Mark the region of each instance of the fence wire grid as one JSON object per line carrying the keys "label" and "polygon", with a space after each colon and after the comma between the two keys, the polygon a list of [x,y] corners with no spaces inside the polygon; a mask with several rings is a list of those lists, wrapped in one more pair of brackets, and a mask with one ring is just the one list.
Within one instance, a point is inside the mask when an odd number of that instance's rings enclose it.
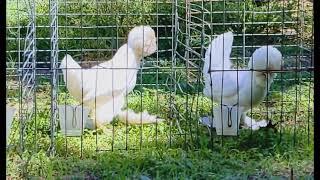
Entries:
{"label": "fence wire grid", "polygon": [[[271,120],[271,126],[275,126],[275,144],[286,143],[296,147],[300,143],[313,143],[313,17],[312,10],[313,2],[305,0],[279,1],[207,0],[144,0],[140,1],[60,0],[7,0],[7,49],[6,53],[7,105],[16,108],[8,140],[7,160],[18,154],[25,164],[39,151],[46,151],[50,156],[72,157],[90,157],[102,151],[129,150],[140,150],[151,147],[182,148],[194,150],[202,148],[214,149],[231,141],[238,141],[237,137],[217,136],[214,128],[208,128],[199,123],[199,118],[205,116],[213,116],[213,110],[218,104],[203,95],[204,82],[202,69],[205,61],[205,54],[211,41],[219,35],[229,31],[233,32],[234,40],[230,59],[237,68],[246,67],[253,52],[258,48],[265,45],[274,45],[282,54],[284,63],[262,103],[248,111],[247,115],[258,120]],[[94,68],[98,71],[97,65],[111,59],[120,47],[127,42],[129,30],[139,25],[150,25],[155,32],[157,44],[157,51],[149,56],[142,58],[140,67],[137,68],[137,80],[133,91],[125,95],[124,107],[129,119],[131,110],[142,119],[143,114],[139,113],[145,111],[165,121],[151,124],[130,124],[128,119],[124,123],[116,119],[100,128],[82,128],[79,136],[66,136],[61,129],[58,106],[80,105],[84,109],[83,101],[79,102],[69,92],[64,81],[60,62],[67,53],[84,69]],[[251,139],[260,138],[269,138],[254,135],[255,131],[240,129],[240,135]],[[28,169],[24,166],[23,173],[27,174]],[[101,68],[116,71],[113,67]],[[90,113],[88,119],[95,122]],[[80,117],[86,117],[82,111]],[[289,142],[285,139],[290,135]]]}

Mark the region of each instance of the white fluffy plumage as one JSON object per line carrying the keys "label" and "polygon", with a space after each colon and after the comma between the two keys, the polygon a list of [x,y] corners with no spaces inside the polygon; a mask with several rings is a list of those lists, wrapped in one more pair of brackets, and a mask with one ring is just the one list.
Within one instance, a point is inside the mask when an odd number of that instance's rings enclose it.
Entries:
{"label": "white fluffy plumage", "polygon": [[[137,114],[130,110],[128,112],[122,110],[125,103],[125,96],[133,90],[136,84],[137,74],[140,64],[141,59],[154,53],[157,47],[155,33],[153,29],[149,26],[137,26],[130,31],[128,37],[128,42],[120,47],[112,59],[102,63],[89,69],[83,69],[70,55],[66,55],[61,62],[60,67],[62,70],[67,88],[70,94],[78,101],[83,103],[83,105],[91,109],[91,115],[97,122],[98,127],[104,124],[111,122],[115,116],[119,116],[120,120],[126,121],[125,120],[128,115],[128,123],[140,123],[140,114]],[[149,115],[146,111],[141,114],[142,119],[142,123],[152,123],[157,121],[155,116]]]}
{"label": "white fluffy plumage", "polygon": [[[232,48],[233,38],[232,32],[228,32],[220,35],[212,41],[207,50],[205,56],[205,61],[203,70],[205,82],[205,87],[203,91],[205,95],[213,99],[215,102],[230,106],[239,104],[240,109],[244,112],[241,117],[247,127],[252,127],[253,130],[256,130],[267,125],[265,120],[258,122],[246,116],[246,112],[263,101],[276,75],[272,70],[281,70],[282,56],[279,50],[271,46],[263,46],[253,52],[247,67],[238,71],[232,68],[232,63],[230,60],[230,56]],[[211,125],[211,119],[208,117],[203,117],[201,122],[209,126]],[[212,71],[208,72],[210,68]]]}

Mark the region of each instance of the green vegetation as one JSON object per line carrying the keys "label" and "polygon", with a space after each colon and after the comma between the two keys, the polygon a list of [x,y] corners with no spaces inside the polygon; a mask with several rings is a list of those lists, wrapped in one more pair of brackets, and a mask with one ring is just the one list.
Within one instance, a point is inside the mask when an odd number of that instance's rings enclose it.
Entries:
{"label": "green vegetation", "polygon": [[[126,127],[125,124],[116,121],[111,125],[107,125],[101,130],[93,131],[85,130],[83,137],[64,137],[59,130],[55,140],[56,154],[52,157],[47,157],[46,153],[50,145],[50,104],[49,85],[38,89],[37,98],[37,118],[27,122],[24,140],[25,152],[21,154],[19,150],[19,124],[16,118],[12,126],[10,149],[8,153],[8,175],[17,178],[21,176],[21,167],[25,167],[30,176],[38,176],[46,178],[69,176],[79,177],[90,176],[105,179],[122,178],[126,177],[135,179],[144,178],[160,179],[189,178],[195,179],[204,178],[218,179],[223,178],[243,178],[249,175],[259,177],[289,176],[292,167],[295,176],[312,177],[313,170],[313,84],[303,83],[289,88],[282,95],[278,92],[274,92],[269,95],[269,103],[263,104],[253,110],[252,114],[255,119],[267,119],[266,107],[271,112],[268,116],[274,123],[282,121],[277,127],[277,132],[271,129],[263,129],[253,132],[249,130],[241,129],[239,137],[220,137],[215,135],[214,129],[212,138],[206,128],[198,125],[197,120],[199,116],[210,114],[211,104],[207,98],[195,95],[186,95],[174,95],[174,104],[177,116],[172,119],[168,118],[170,114],[170,92],[162,90],[143,89],[134,91],[128,98],[128,106],[136,111],[146,110],[167,120],[166,122],[156,125],[130,126]],[[62,90],[59,94],[59,104],[77,104],[74,100]],[[297,100],[295,95],[296,89],[298,89]],[[28,164],[23,161],[30,158]],[[22,161],[19,156],[23,157]]]}
{"label": "green vegetation", "polygon": [[[68,52],[72,55],[80,54],[81,50],[109,49],[111,51],[88,51],[84,52],[85,60],[89,60],[94,57],[110,57],[113,52],[111,49],[117,49],[124,41],[130,28],[136,25],[147,24],[156,27],[157,35],[160,37],[159,42],[159,50],[167,50],[172,48],[171,38],[173,25],[178,27],[181,32],[179,39],[182,43],[186,40],[185,31],[186,25],[184,20],[179,19],[179,24],[174,25],[172,13],[175,7],[171,1],[163,0],[146,0],[142,1],[134,0],[122,0],[103,2],[92,0],[85,0],[81,1],[71,1],[66,3],[65,1],[59,1],[59,13],[58,17],[59,31],[59,50],[79,50],[76,52]],[[201,34],[202,28],[205,34],[210,35],[219,34],[224,32],[230,30],[237,34],[242,34],[244,28],[247,35],[245,39],[247,46],[255,45],[268,44],[289,45],[300,44],[300,39],[305,47],[309,47],[312,40],[312,5],[307,1],[290,0],[291,1],[272,1],[261,6],[257,6],[253,1],[232,1],[224,3],[223,1],[214,2],[204,2],[203,7],[201,1],[192,3],[193,14],[190,21],[198,24],[197,26],[193,25],[190,34],[190,45],[194,47],[200,46],[202,41]],[[28,23],[28,12],[23,1],[12,0],[8,2],[7,9],[8,9],[7,24],[7,36],[11,38],[17,38],[20,31],[20,38],[25,37],[27,30],[26,26]],[[37,37],[37,49],[42,50],[46,50],[50,49],[50,29],[49,2],[44,0],[36,0],[36,24],[38,27],[36,31]],[[178,16],[183,19],[186,15],[185,5],[183,0],[178,0],[177,7]],[[293,34],[278,36],[250,36],[250,34],[272,33],[285,33],[292,30]],[[7,50],[18,50],[18,45],[17,40],[12,39],[7,41]],[[49,56],[48,52],[38,52],[37,56],[39,60],[43,61]],[[240,36],[235,38],[235,45],[242,45],[244,39]],[[185,48],[178,43],[178,50],[183,54]],[[208,37],[204,37],[203,42],[205,46],[210,42]],[[172,56],[170,52],[158,54],[164,57]],[[16,60],[18,55],[15,53],[10,53]],[[246,53],[251,54],[252,49],[249,47]],[[212,22],[212,28],[207,25],[208,22]],[[23,41],[21,41],[21,45],[20,49],[23,49]],[[297,54],[297,50],[294,50],[292,54]],[[240,56],[241,58],[241,52],[236,52]],[[274,13],[266,13],[271,10]],[[14,28],[20,26],[20,29]],[[62,57],[64,53],[60,53]]]}
{"label": "green vegetation", "polygon": [[[211,114],[211,101],[201,95],[202,89],[201,74],[186,68],[186,62],[178,57],[177,64],[172,62],[171,53],[168,49],[172,49],[172,2],[165,0],[143,0],[125,0],[109,1],[83,0],[81,1],[59,1],[59,42],[60,56],[64,55],[63,50],[80,50],[76,52],[67,52],[75,56],[85,49],[93,49],[84,54],[84,60],[89,61],[97,57],[110,57],[123,42],[130,27],[141,24],[148,24],[154,26],[159,38],[159,50],[165,50],[159,54],[159,59],[154,56],[146,58],[144,67],[155,65],[159,68],[143,69],[138,76],[138,85],[128,98],[128,107],[138,112],[145,110],[167,120],[161,124],[128,126],[116,120],[111,124],[97,130],[85,130],[82,137],[64,137],[58,126],[55,138],[55,156],[46,156],[51,142],[50,136],[51,90],[47,77],[37,76],[36,102],[36,116],[25,123],[23,142],[20,141],[21,125],[17,112],[13,122],[7,154],[7,175],[15,179],[20,179],[25,175],[31,178],[57,179],[62,178],[81,179],[85,178],[112,179],[228,179],[263,178],[278,179],[289,177],[292,169],[294,176],[313,180],[313,156],[314,152],[313,125],[313,89],[312,76],[309,72],[288,72],[277,76],[282,80],[274,82],[266,102],[253,109],[252,116],[257,119],[272,119],[273,124],[279,122],[275,129],[263,129],[256,131],[241,129],[238,137],[221,137],[215,135],[215,130],[209,131],[198,123],[199,117]],[[203,6],[212,13],[204,14],[203,19],[208,22],[217,23],[225,22],[226,26],[214,24],[212,30],[194,17],[202,18],[202,13],[194,14],[192,21],[199,24],[190,33],[190,44],[199,53],[202,43],[207,46],[210,37],[201,38],[202,25],[206,34],[217,34],[230,30],[241,35],[244,27],[246,34],[281,33],[282,29],[293,30],[297,35],[261,37],[248,35],[245,39],[247,46],[271,43],[282,45],[301,45],[309,48],[312,36],[312,13],[310,3],[305,1],[305,11],[300,10],[298,0],[278,1],[258,6],[250,1],[226,2],[205,2]],[[14,39],[7,39],[7,50],[18,50],[19,41],[13,38],[24,37],[27,31],[27,10],[23,1],[12,0],[7,3],[7,36]],[[36,0],[37,21],[37,61],[48,61],[49,53],[40,51],[50,49],[49,6],[48,1]],[[8,102],[15,107],[19,107],[19,92],[13,87],[19,83],[9,80],[8,85]],[[78,104],[62,86],[58,93],[58,104]],[[284,47],[280,48],[285,57],[308,54],[295,47]],[[13,68],[18,58],[18,53],[7,53],[7,67]],[[185,22],[179,19],[179,41],[184,42],[189,35],[185,37]],[[178,16],[185,19],[184,1],[178,0]],[[292,59],[285,59],[286,65],[291,67],[300,65],[307,66]],[[242,48],[234,48],[233,57],[243,57]],[[187,49],[178,42],[176,51],[183,55]],[[243,43],[242,36],[237,36],[234,44],[241,47]],[[202,9],[202,2],[193,2],[193,10]],[[245,52],[246,57],[251,54],[253,49],[248,47]],[[269,10],[280,11],[274,14],[262,13]],[[225,9],[235,13],[219,13]],[[299,23],[303,16],[304,29]],[[256,24],[252,22],[267,22],[270,24]],[[98,49],[110,49],[110,51],[95,51]],[[23,51],[23,39],[20,47]],[[171,79],[176,86],[174,90]],[[199,60],[197,56],[190,57]],[[20,151],[23,145],[25,151]],[[259,12],[253,14],[253,10]],[[285,9],[285,13],[280,12]]]}

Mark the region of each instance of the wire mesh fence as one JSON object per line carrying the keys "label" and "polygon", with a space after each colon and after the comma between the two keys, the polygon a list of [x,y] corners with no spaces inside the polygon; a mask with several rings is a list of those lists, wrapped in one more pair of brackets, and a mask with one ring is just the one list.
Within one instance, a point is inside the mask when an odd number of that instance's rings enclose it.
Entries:
{"label": "wire mesh fence", "polygon": [[[177,18],[179,23],[179,30],[181,37],[177,41],[182,50],[176,52],[187,68],[185,72],[189,89],[193,89],[194,92],[201,92],[202,88],[198,80],[201,75],[202,67],[203,62],[206,61],[205,56],[209,43],[219,35],[230,30],[234,32],[234,42],[232,47],[231,58],[235,70],[241,71],[245,67],[254,51],[258,48],[265,45],[271,45],[279,49],[283,55],[283,66],[274,81],[269,92],[264,101],[265,107],[260,107],[260,111],[256,112],[251,109],[250,113],[254,116],[261,116],[268,121],[275,117],[280,118],[278,122],[280,127],[285,122],[292,118],[295,125],[298,120],[297,114],[303,94],[300,90],[307,81],[309,89],[313,87],[309,80],[313,78],[313,56],[311,43],[312,41],[312,25],[307,25],[306,11],[305,7],[308,2],[292,2],[284,1],[278,2],[268,1],[263,3],[266,5],[263,9],[254,3],[245,3],[242,1],[190,1],[186,3],[177,4],[179,8],[184,10],[185,14]],[[295,100],[292,99],[288,100],[283,97],[286,90],[293,85],[297,93],[291,95]],[[307,126],[309,126],[312,118],[308,112],[307,118]],[[273,95],[281,92],[281,98],[274,97]],[[276,106],[272,105],[277,103],[281,100],[280,109]],[[289,105],[294,102],[294,107],[288,109]],[[305,98],[305,103],[309,104],[309,98]],[[294,117],[286,116],[294,113]],[[192,108],[187,111],[192,113]],[[212,109],[216,106],[212,104]],[[213,112],[210,113],[213,117]]]}
{"label": "wire mesh fence", "polygon": [[[268,147],[277,145],[298,147],[302,144],[313,144],[313,27],[312,2],[304,0],[259,2],[236,0],[216,0],[212,1],[196,0],[176,1],[158,0],[129,1],[123,0],[111,1],[89,0],[74,1],[64,0],[7,0],[7,75],[7,106],[14,106],[18,110],[14,117],[8,142],[8,151],[9,167],[18,163],[14,160],[18,156],[22,160],[23,174],[27,175],[30,170],[30,161],[39,151],[44,151],[52,156],[89,158],[102,151],[129,150],[139,150],[152,147],[181,148],[194,150],[204,148],[215,149],[222,146],[238,149],[243,145]],[[208,128],[199,122],[199,118],[206,116],[214,118],[213,110],[218,104],[203,94],[205,86],[203,67],[209,44],[219,35],[232,30],[234,37],[230,59],[236,69],[246,67],[254,51],[263,45],[273,45],[282,53],[283,65],[262,103],[248,111],[247,115],[253,118],[271,120],[270,126],[275,126],[276,132],[270,137],[266,132],[258,134],[252,130],[241,130],[239,135],[251,140],[243,142],[243,138],[234,137],[216,136],[214,128]],[[119,56],[118,60],[125,59],[129,62],[129,46],[125,55],[117,55],[124,44],[129,43],[129,31],[139,25],[150,25],[155,32],[157,48],[155,52],[148,56],[141,55],[141,62],[133,68],[123,64],[125,71],[113,64],[104,66],[100,64]],[[134,89],[122,92],[123,102],[117,98],[113,89],[108,101],[102,96],[98,96],[99,91],[95,89],[91,107],[97,107],[100,102],[111,102],[103,116],[115,110],[118,102],[123,105],[119,111],[123,115],[113,116],[114,120],[99,127],[95,126],[99,117],[97,110],[93,110],[86,106],[86,84],[94,84],[97,89],[109,88],[108,84],[121,83],[120,76],[128,77],[130,67],[136,74]],[[75,116],[79,119],[88,119],[81,122],[80,135],[68,136],[66,130],[61,127],[74,120]],[[67,84],[77,81],[71,76],[62,74],[63,70],[71,70],[77,69],[79,89],[73,91],[78,93],[80,98],[73,96]],[[62,60],[68,53],[82,69],[76,68],[70,63],[65,68],[61,68]],[[142,118],[153,116],[156,123],[144,124]],[[139,123],[130,124],[134,116]],[[86,79],[86,75],[96,77],[92,79]],[[94,124],[90,129],[86,123]],[[97,78],[99,73],[106,76]],[[235,147],[234,142],[241,144]],[[124,78],[125,83],[130,80]]]}

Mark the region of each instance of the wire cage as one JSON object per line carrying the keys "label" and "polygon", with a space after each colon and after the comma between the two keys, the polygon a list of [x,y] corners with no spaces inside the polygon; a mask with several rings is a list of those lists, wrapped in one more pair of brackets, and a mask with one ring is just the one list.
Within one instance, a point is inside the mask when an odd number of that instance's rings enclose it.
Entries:
{"label": "wire cage", "polygon": [[[178,47],[182,47],[181,51],[177,50],[176,53],[187,68],[185,70],[188,87],[192,91],[202,93],[204,83],[199,82],[199,77],[207,72],[202,72],[203,64],[205,60],[205,53],[211,41],[219,35],[229,31],[234,32],[234,40],[230,59],[232,60],[235,71],[240,70],[247,66],[249,60],[253,52],[261,46],[270,45],[280,50],[283,56],[283,66],[282,70],[277,72],[277,75],[264,101],[262,106],[254,108],[252,107],[250,111],[251,117],[259,117],[268,121],[273,119],[279,126],[280,131],[278,139],[282,140],[281,128],[286,127],[290,120],[293,125],[292,128],[295,134],[292,139],[295,145],[296,139],[296,131],[301,131],[301,133],[307,135],[306,140],[310,142],[310,129],[313,119],[313,105],[311,105],[313,93],[311,89],[313,89],[313,26],[308,15],[310,8],[310,1],[297,1],[293,2],[285,1],[254,1],[250,2],[240,1],[203,1],[191,0],[184,3],[178,4],[179,9],[185,11],[184,15],[178,17],[178,34],[181,34],[177,39]],[[294,89],[290,99],[285,98],[287,92],[290,88]],[[306,112],[305,116],[300,116],[299,110]],[[306,103],[306,109],[302,110],[303,103]],[[212,110],[216,106],[212,102],[211,106]],[[192,112],[192,107],[190,106],[187,112]],[[213,112],[205,112],[213,117]],[[303,98],[306,91],[308,91],[308,95]],[[305,128],[296,128],[300,125]],[[221,136],[221,142],[223,142],[223,136]]]}
{"label": "wire cage", "polygon": [[[15,9],[9,13],[13,21],[17,22],[17,26],[7,26],[7,33],[12,36],[7,36],[7,42],[13,42],[7,44],[8,52],[7,50],[6,69],[6,90],[7,110],[6,115],[7,143],[9,152],[20,155],[21,159],[28,161],[25,154],[32,153],[37,150],[32,141],[36,138],[37,127],[35,123],[30,122],[36,122],[36,110],[37,112],[36,103],[36,56],[37,52],[36,43],[36,26],[35,5],[33,1],[24,1],[24,2],[17,4]],[[20,166],[23,175],[26,171],[25,166]],[[24,19],[24,25],[20,24],[20,19],[23,15]],[[14,138],[9,138],[10,133],[14,134]],[[18,9],[23,13],[16,13]],[[15,129],[12,133],[11,129]],[[33,133],[29,133],[31,129]],[[13,146],[14,144],[18,146]]]}
{"label": "wire cage", "polygon": [[[313,2],[308,0],[278,1],[209,0],[177,0],[173,1],[159,0],[125,1],[75,0],[7,0],[8,21],[7,28],[7,104],[17,109],[12,125],[8,143],[8,167],[13,167],[17,164],[22,165],[22,175],[28,175],[32,168],[33,160],[39,158],[42,152],[55,157],[70,157],[93,158],[99,152],[122,150],[140,150],[153,147],[170,148],[181,148],[195,150],[203,148],[215,149],[222,146],[234,149],[240,149],[244,146],[261,148],[271,152],[274,146],[303,148],[305,144],[313,146],[313,17],[312,12]],[[62,59],[68,54],[84,69],[92,68],[112,58],[120,47],[127,42],[129,31],[137,25],[150,25],[156,33],[157,49],[152,55],[142,58],[134,90],[125,96],[125,107],[127,112],[131,109],[136,113],[145,111],[166,121],[150,124],[139,123],[134,125],[116,120],[99,128],[82,128],[79,136],[68,137],[62,131],[59,114],[59,106],[79,105],[84,108],[69,92],[66,86],[60,65]],[[213,128],[208,129],[199,122],[199,118],[206,115],[213,116],[212,110],[218,105],[203,95],[204,84],[202,71],[208,46],[215,36],[231,30],[235,36],[230,60],[239,68],[246,66],[252,53],[262,45],[272,45],[280,50],[283,57],[284,67],[277,75],[264,101],[256,107],[251,109],[247,115],[259,119],[272,120],[276,131],[270,134],[267,130],[242,130],[239,137],[216,136]],[[15,168],[9,168],[9,174],[18,176]],[[80,117],[86,116],[82,111]],[[95,121],[90,115],[88,119]]]}

